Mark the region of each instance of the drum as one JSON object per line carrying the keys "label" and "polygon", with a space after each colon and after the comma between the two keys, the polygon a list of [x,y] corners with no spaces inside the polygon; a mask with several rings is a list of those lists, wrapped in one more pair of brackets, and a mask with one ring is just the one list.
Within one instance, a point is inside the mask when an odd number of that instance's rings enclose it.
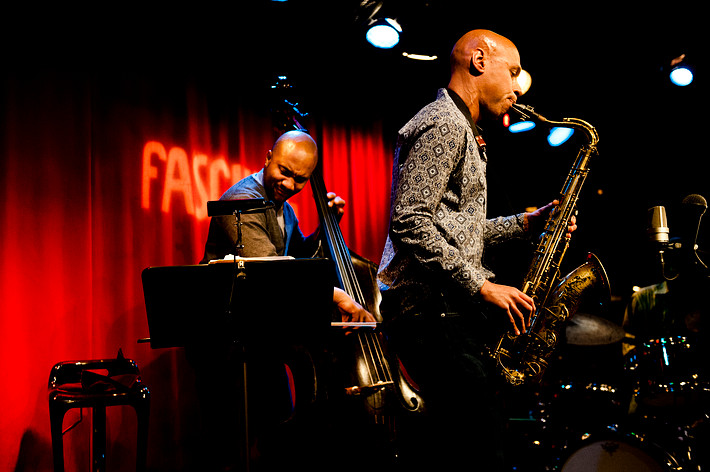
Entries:
{"label": "drum", "polygon": [[570,432],[580,433],[605,429],[609,426],[622,422],[626,413],[620,390],[615,382],[577,379],[569,380],[565,379],[549,383],[544,396],[545,401],[542,419],[546,421],[548,428],[552,430],[556,429],[566,435]]}
{"label": "drum", "polygon": [[665,472],[683,470],[673,456],[654,444],[644,444],[640,442],[626,439],[607,439],[595,440],[590,438],[587,444],[574,451],[563,464],[561,472]]}
{"label": "drum", "polygon": [[635,349],[626,354],[624,364],[625,369],[631,374],[634,381],[634,392],[639,403],[654,407],[679,406],[689,405],[698,402],[702,392],[710,392],[710,387],[704,372],[707,361],[700,351],[700,346],[685,336],[674,336],[662,338],[651,339],[638,343]]}

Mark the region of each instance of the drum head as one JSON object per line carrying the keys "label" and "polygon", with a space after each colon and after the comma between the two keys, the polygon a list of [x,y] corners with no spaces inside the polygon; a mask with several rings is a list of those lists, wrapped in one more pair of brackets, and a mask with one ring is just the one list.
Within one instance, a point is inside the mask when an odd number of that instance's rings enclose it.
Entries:
{"label": "drum head", "polygon": [[660,463],[655,458],[638,448],[624,442],[611,440],[595,442],[583,447],[572,454],[563,465],[562,472],[591,472],[595,471],[608,472],[665,472],[669,470],[664,464]]}

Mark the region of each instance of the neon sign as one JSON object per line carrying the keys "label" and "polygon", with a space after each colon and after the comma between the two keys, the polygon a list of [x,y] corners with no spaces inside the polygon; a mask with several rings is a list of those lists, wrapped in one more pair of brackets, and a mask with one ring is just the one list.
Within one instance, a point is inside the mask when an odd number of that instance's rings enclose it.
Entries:
{"label": "neon sign", "polygon": [[[193,215],[199,219],[207,218],[206,201],[217,200],[226,189],[233,183],[252,173],[250,170],[239,164],[229,165],[224,157],[210,158],[204,154],[193,154],[190,158],[185,150],[179,147],[171,147],[168,151],[162,143],[155,141],[149,141],[144,145],[142,160],[142,208],[150,209],[152,188],[162,189],[161,212],[170,213],[172,204],[177,204],[181,201],[187,214]],[[161,162],[165,165],[155,165]]]}

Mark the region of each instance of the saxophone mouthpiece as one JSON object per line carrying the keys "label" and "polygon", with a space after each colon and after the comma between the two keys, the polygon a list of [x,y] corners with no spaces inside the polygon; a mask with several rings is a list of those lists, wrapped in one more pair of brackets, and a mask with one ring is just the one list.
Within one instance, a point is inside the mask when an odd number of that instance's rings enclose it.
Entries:
{"label": "saxophone mouthpiece", "polygon": [[518,113],[520,117],[524,120],[535,120],[541,122],[547,122],[547,119],[541,115],[535,112],[532,106],[520,104],[516,103],[517,104],[513,104],[511,109]]}

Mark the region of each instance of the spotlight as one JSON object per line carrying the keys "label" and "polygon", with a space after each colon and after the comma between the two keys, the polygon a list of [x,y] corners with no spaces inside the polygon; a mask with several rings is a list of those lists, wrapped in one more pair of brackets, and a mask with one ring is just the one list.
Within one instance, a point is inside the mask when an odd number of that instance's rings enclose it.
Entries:
{"label": "spotlight", "polygon": [[553,127],[550,131],[547,139],[549,144],[554,147],[558,146],[566,142],[573,135],[574,131],[573,129],[564,127]]}
{"label": "spotlight", "polygon": [[686,63],[685,59],[686,55],[682,54],[671,61],[671,71],[669,76],[672,83],[677,86],[686,86],[693,82],[693,72],[691,67]]}
{"label": "spotlight", "polygon": [[670,73],[670,79],[672,83],[678,86],[686,86],[693,82],[693,73],[688,67],[684,66],[678,66],[673,69]]}
{"label": "spotlight", "polygon": [[366,38],[369,43],[378,48],[390,49],[399,43],[399,36],[402,31],[401,27],[394,19],[388,18],[382,18],[372,22],[366,34]]}
{"label": "spotlight", "polygon": [[529,90],[531,86],[532,78],[529,72],[523,69],[518,77],[518,83],[521,89],[521,94],[525,94]]}
{"label": "spotlight", "polygon": [[521,121],[509,125],[508,128],[511,133],[519,133],[528,131],[533,129],[537,125],[531,121]]}
{"label": "spotlight", "polygon": [[438,59],[438,56],[434,55],[428,55],[412,53],[402,52],[402,56],[409,58],[409,59],[425,61],[433,61]]}
{"label": "spotlight", "polygon": [[[559,146],[569,140],[575,131],[572,128],[560,127],[551,128],[547,138],[549,145],[555,147]],[[530,131],[536,127],[536,123],[532,121],[521,121],[514,123],[510,123],[510,117],[506,114],[503,119],[504,126],[507,126],[511,133],[520,133]]]}

